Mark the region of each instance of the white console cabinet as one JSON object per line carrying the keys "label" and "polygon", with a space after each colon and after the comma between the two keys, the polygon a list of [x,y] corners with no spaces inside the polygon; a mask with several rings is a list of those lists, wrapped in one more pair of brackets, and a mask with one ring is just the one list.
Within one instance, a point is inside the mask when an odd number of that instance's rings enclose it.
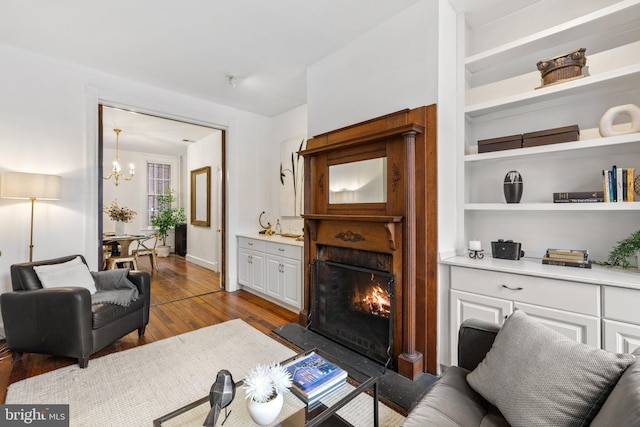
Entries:
{"label": "white console cabinet", "polygon": [[441,261],[449,265],[450,281],[450,315],[451,363],[457,361],[458,332],[461,324],[466,319],[475,318],[501,324],[516,307],[549,327],[578,342],[616,352],[631,352],[640,346],[640,273],[595,266],[591,269],[580,269],[565,267],[542,265],[539,259],[525,259],[514,261],[487,258],[480,260],[473,260],[467,257],[458,256]]}
{"label": "white console cabinet", "polygon": [[274,236],[262,236],[258,237],[238,236],[238,280],[245,290],[259,295],[286,308],[293,310],[300,309],[302,304],[302,243],[289,238]]}

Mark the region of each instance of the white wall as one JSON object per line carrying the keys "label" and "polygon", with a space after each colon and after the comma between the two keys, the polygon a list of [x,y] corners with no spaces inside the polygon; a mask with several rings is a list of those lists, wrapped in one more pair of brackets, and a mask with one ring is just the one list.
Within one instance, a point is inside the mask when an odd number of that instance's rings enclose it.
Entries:
{"label": "white wall", "polygon": [[309,137],[406,108],[411,108],[436,103],[438,90],[437,61],[438,43],[438,0],[423,0],[398,15],[389,19],[357,40],[309,67],[307,74],[309,131]]}
{"label": "white wall", "polygon": [[222,160],[221,156],[222,142],[222,132],[216,132],[211,135],[188,146],[188,174],[190,178],[190,171],[208,166],[211,168],[210,175],[211,192],[210,197],[210,227],[190,225],[191,212],[190,205],[191,182],[189,177],[188,184],[188,189],[185,195],[186,205],[185,212],[187,216],[187,260],[216,272],[220,272],[220,252],[217,242],[221,235],[216,230],[221,227],[221,217],[218,213],[219,182],[218,177],[222,170]]}
{"label": "white wall", "polygon": [[[239,229],[245,229],[255,222],[254,215],[263,205],[251,195],[266,193],[261,176],[260,160],[256,153],[263,137],[271,128],[269,118],[134,82],[90,69],[6,46],[0,44],[0,54],[3,64],[0,68],[0,171],[13,171],[46,173],[62,175],[62,200],[55,202],[36,202],[34,233],[34,260],[43,259],[81,252],[86,256],[92,269],[97,269],[99,241],[98,237],[97,168],[97,106],[100,102],[133,110],[227,129],[228,220],[227,229],[229,236],[234,236]],[[30,207],[28,202],[0,199],[0,292],[11,290],[9,268],[11,264],[28,260],[29,221]],[[235,290],[237,282],[236,240],[228,238],[227,290]]]}

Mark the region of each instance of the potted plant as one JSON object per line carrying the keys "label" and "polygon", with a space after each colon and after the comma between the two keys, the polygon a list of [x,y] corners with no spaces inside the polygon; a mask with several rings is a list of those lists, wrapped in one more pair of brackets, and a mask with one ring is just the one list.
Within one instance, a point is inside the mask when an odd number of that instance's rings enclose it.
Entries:
{"label": "potted plant", "polygon": [[623,240],[618,242],[617,246],[610,252],[607,262],[603,263],[604,265],[611,266],[620,266],[627,269],[630,265],[630,259],[635,256],[638,264],[636,265],[640,266],[640,242],[640,229]]}
{"label": "potted plant", "polygon": [[272,365],[259,365],[252,369],[244,380],[248,411],[252,419],[259,425],[267,425],[272,423],[277,417],[282,409],[284,400],[282,393],[288,390],[292,383],[292,379],[289,373],[284,367],[279,364]]}
{"label": "potted plant", "polygon": [[183,208],[175,208],[172,206],[175,201],[173,190],[169,189],[162,195],[157,196],[158,206],[151,218],[151,225],[158,230],[158,237],[162,240],[162,245],[158,245],[156,249],[157,253],[157,256],[166,257],[169,255],[169,248],[166,244],[167,235],[169,230],[174,228],[179,224],[186,221],[186,217]]}

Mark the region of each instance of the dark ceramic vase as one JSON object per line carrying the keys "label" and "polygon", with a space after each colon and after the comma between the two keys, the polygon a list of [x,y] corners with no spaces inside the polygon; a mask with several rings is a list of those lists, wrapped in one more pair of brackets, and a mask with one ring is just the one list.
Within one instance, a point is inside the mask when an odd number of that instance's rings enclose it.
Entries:
{"label": "dark ceramic vase", "polygon": [[519,203],[522,197],[523,191],[523,183],[521,175],[516,171],[511,171],[506,174],[504,181],[504,192],[505,198],[507,203]]}

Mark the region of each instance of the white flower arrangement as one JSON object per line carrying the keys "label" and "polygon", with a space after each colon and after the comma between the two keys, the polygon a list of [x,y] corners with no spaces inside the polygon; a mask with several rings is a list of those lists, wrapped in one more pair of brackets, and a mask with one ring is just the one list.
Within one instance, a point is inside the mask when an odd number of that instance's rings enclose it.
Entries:
{"label": "white flower arrangement", "polygon": [[290,374],[284,367],[278,364],[272,365],[258,365],[252,369],[244,380],[246,396],[246,398],[260,403],[264,403],[271,400],[281,393],[287,390],[292,384],[292,378]]}

